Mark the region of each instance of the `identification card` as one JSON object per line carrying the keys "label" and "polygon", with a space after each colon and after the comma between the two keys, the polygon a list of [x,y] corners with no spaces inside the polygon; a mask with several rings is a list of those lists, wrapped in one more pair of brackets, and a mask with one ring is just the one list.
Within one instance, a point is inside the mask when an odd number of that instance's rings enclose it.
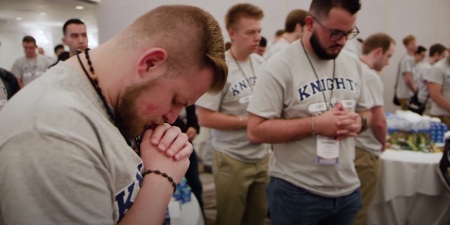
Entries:
{"label": "identification card", "polygon": [[339,141],[334,138],[331,138],[323,136],[317,135],[316,138],[317,144],[316,159],[316,163],[319,165],[337,165],[339,162]]}

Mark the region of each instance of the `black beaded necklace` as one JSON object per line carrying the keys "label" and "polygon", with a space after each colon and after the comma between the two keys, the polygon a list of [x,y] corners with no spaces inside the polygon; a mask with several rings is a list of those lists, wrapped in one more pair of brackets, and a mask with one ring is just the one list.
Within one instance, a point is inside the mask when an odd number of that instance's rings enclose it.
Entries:
{"label": "black beaded necklace", "polygon": [[89,75],[89,74],[84,65],[79,55],[82,52],[79,50],[77,50],[77,58],[86,76],[95,90],[98,96],[101,100],[110,118],[113,122],[113,123],[118,129],[121,134],[124,138],[128,145],[133,148],[133,149],[139,156],[140,152],[140,136],[136,137],[135,136],[134,142],[131,141],[127,139],[124,133],[121,128],[117,125],[117,122],[114,114],[106,101],[106,100],[99,85],[98,84],[98,80],[96,75],[95,75],[93,66],[88,53],[90,49],[86,48],[84,52],[85,53],[85,57],[89,66],[89,69],[92,75]]}

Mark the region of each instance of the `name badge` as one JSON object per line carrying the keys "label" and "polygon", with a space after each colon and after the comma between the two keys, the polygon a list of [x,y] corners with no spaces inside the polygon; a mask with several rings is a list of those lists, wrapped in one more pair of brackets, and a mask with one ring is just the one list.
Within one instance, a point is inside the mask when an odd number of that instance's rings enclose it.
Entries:
{"label": "name badge", "polygon": [[334,138],[331,138],[323,136],[317,135],[316,138],[317,143],[316,156],[316,164],[319,165],[337,165],[339,162],[339,141]]}

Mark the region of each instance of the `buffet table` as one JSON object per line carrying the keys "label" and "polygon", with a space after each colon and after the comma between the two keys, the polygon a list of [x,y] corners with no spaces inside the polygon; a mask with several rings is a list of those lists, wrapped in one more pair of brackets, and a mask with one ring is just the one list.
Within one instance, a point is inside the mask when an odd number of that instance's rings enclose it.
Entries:
{"label": "buffet table", "polygon": [[380,165],[381,169],[375,195],[369,210],[368,219],[368,224],[373,225],[450,225],[450,194],[447,190],[437,174],[437,166],[442,156],[442,153],[425,153],[409,151],[402,151],[386,150],[380,157]]}
{"label": "buffet table", "polygon": [[185,203],[180,206],[181,205],[177,202],[171,202],[169,205],[169,212],[171,216],[170,225],[205,225],[205,223],[198,201],[193,193],[191,196],[191,201]]}

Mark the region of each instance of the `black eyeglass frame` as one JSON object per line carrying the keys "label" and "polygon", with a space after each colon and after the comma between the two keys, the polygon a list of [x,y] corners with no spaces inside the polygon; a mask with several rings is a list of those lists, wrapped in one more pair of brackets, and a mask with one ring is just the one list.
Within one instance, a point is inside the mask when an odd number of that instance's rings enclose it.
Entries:
{"label": "black eyeglass frame", "polygon": [[315,16],[311,16],[322,28],[330,34],[330,40],[331,40],[335,42],[340,40],[344,37],[346,37],[346,40],[348,40],[356,38],[359,34],[360,32],[356,25],[355,27],[354,25],[354,30],[353,30],[349,32],[345,32],[331,29],[323,25]]}

